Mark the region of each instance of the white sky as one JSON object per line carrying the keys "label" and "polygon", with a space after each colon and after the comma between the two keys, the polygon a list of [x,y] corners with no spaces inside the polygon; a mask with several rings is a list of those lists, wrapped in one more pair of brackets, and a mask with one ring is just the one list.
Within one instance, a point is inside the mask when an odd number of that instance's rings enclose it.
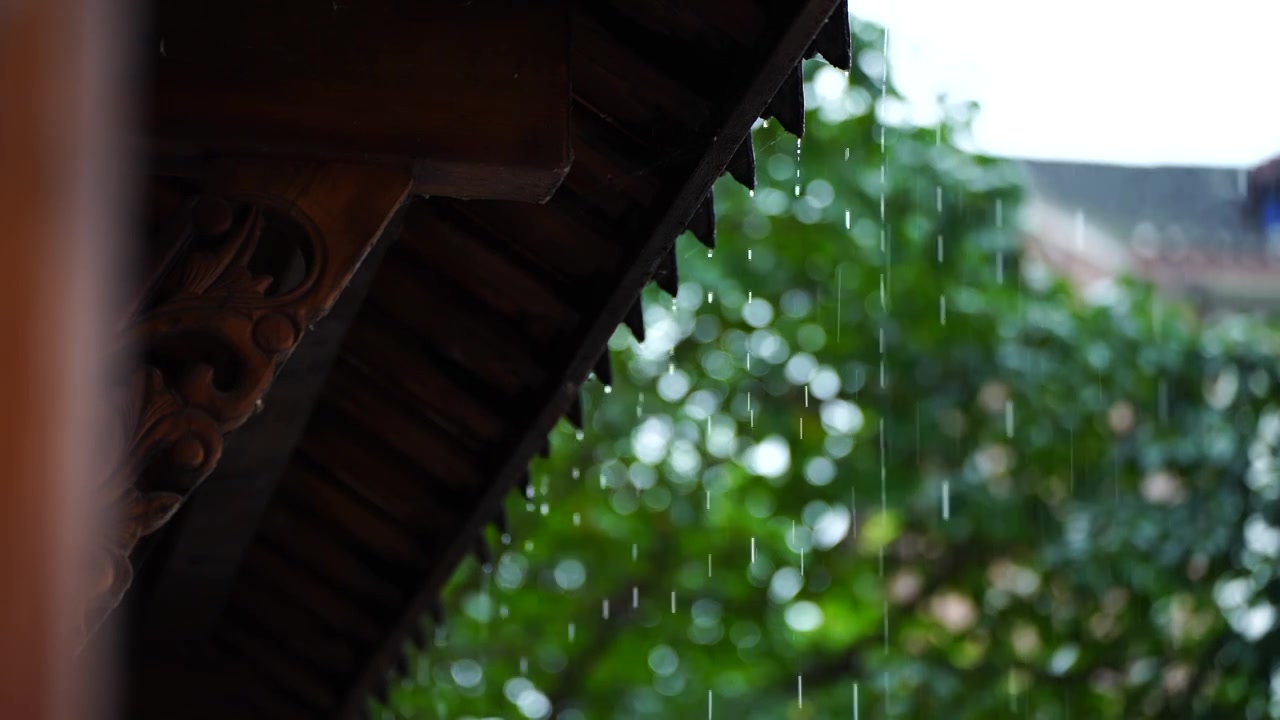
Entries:
{"label": "white sky", "polygon": [[1280,152],[1280,0],[968,0],[849,0],[852,14],[888,27],[890,65],[897,87],[915,105],[931,109],[938,94],[981,103],[972,138],[980,150],[996,155],[1141,164],[1252,165]]}

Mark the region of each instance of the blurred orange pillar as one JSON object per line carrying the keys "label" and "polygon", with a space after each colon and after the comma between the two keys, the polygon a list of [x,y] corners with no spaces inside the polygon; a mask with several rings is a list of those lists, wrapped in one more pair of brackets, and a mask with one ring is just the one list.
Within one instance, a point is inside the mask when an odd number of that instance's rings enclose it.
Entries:
{"label": "blurred orange pillar", "polygon": [[128,198],[121,193],[133,184],[122,173],[120,133],[126,101],[116,41],[127,3],[107,0],[0,0],[0,531],[0,718],[35,720],[107,716],[89,694],[103,689],[93,664],[76,655],[84,553],[95,522],[90,494],[101,471],[93,457],[105,447],[97,435],[102,347],[112,326],[113,265],[124,236],[118,232]]}

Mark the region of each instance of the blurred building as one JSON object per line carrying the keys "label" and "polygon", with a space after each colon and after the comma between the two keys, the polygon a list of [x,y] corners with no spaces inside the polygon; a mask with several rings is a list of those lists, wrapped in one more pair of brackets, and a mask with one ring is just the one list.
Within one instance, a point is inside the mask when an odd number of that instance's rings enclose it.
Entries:
{"label": "blurred building", "polygon": [[1124,273],[1153,281],[1168,293],[1190,299],[1205,310],[1280,310],[1280,162],[1279,158],[1254,168],[1135,166],[1020,160],[1028,191],[1021,223],[1029,252],[1051,265],[1086,292]]}

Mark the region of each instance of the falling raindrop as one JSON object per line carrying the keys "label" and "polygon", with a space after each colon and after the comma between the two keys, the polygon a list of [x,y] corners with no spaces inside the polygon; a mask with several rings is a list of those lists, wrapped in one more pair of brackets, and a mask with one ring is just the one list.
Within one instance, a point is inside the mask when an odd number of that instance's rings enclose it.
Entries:
{"label": "falling raindrop", "polygon": [[606,620],[609,618],[609,600],[605,598],[602,602],[602,618]]}
{"label": "falling raindrop", "polygon": [[796,179],[794,191],[795,197],[799,198],[801,194],[801,169],[800,165],[801,155],[801,139],[797,136],[796,145]]}
{"label": "falling raindrop", "polygon": [[[887,482],[885,422],[883,416],[879,421],[880,494],[882,516],[887,513]],[[883,542],[879,549],[879,575],[883,580],[884,574],[884,565],[885,551]]]}
{"label": "falling raindrop", "polygon": [[950,516],[950,485],[948,480],[942,480],[942,516],[943,520],[949,520]]}
{"label": "falling raindrop", "polygon": [[751,563],[754,564],[756,560],[756,542],[755,537],[752,537],[750,546],[751,554]]}
{"label": "falling raindrop", "polygon": [[940,315],[940,324],[945,326],[947,317],[946,315],[947,309],[946,299],[945,295],[940,295],[939,299],[940,303],[939,309]]}
{"label": "falling raindrop", "polygon": [[1008,438],[1014,438],[1014,407],[1012,399],[1007,399],[1005,405],[1005,418],[1006,434]]}
{"label": "falling raindrop", "polygon": [[854,682],[853,685],[853,696],[852,700],[853,716],[853,720],[858,720],[859,716],[859,690],[858,683]]}
{"label": "falling raindrop", "polygon": [[671,611],[673,615],[677,612],[677,603],[676,592],[672,590],[671,595]]}
{"label": "falling raindrop", "polygon": [[836,338],[838,343],[840,338],[842,323],[841,319],[842,305],[842,268],[837,266],[836,281],[837,279],[836,300]]}
{"label": "falling raindrop", "polygon": [[633,586],[633,608],[638,608],[638,586]]}
{"label": "falling raindrop", "polygon": [[851,500],[850,511],[852,524],[851,535],[856,541],[858,532],[858,518],[856,506],[856,488],[851,488]]}
{"label": "falling raindrop", "polygon": [[747,256],[749,261],[753,260],[752,259],[752,250],[748,249]]}
{"label": "falling raindrop", "polygon": [[889,604],[887,598],[883,602],[883,649],[885,654],[887,655],[889,651]]}
{"label": "falling raindrop", "polygon": [[803,707],[803,693],[802,676],[798,675],[797,678],[797,693],[798,707]]}
{"label": "falling raindrop", "polygon": [[939,234],[937,237],[937,261],[940,265],[944,260],[944,242],[943,235]]}
{"label": "falling raindrop", "polygon": [[1069,493],[1073,495],[1074,493],[1075,476],[1074,463],[1074,430],[1069,429]]}
{"label": "falling raindrop", "polygon": [[850,231],[851,227],[851,209],[846,208],[845,213],[845,229]]}
{"label": "falling raindrop", "polygon": [[712,577],[712,555],[708,553],[707,560],[707,566],[708,578]]}
{"label": "falling raindrop", "polygon": [[568,623],[568,638],[570,642],[574,642],[576,629],[574,623]]}

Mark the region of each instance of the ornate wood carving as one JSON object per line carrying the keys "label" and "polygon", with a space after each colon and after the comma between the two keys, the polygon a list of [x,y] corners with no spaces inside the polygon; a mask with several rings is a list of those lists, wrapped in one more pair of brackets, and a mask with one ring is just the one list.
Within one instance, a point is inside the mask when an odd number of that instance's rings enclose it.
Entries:
{"label": "ornate wood carving", "polygon": [[168,231],[177,235],[160,245],[168,248],[115,351],[134,360],[136,369],[121,392],[117,422],[124,434],[122,454],[100,489],[102,506],[113,512],[117,530],[104,539],[93,570],[95,582],[84,611],[86,639],[122,598],[134,575],[129,556],[142,538],[163,526],[219,461],[225,434],[241,426],[260,406],[279,365],[288,357],[305,330],[329,310],[408,187],[408,174],[338,165],[236,166],[214,189],[226,191],[199,196],[186,203]]}

